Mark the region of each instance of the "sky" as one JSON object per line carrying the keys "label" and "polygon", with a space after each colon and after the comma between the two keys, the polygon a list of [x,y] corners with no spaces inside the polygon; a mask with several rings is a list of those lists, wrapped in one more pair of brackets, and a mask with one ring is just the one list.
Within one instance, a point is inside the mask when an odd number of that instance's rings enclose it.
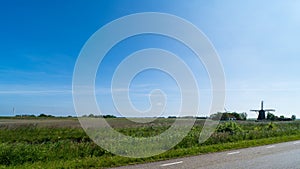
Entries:
{"label": "sky", "polygon": [[[70,0],[60,1],[13,0],[0,2],[0,116],[10,116],[18,114],[37,114],[44,113],[59,116],[76,115],[73,104],[72,93],[72,79],[75,63],[84,44],[96,31],[113,20],[131,14],[143,12],[160,12],[175,15],[189,21],[201,30],[209,39],[218,53],[223,66],[226,80],[226,95],[225,108],[230,111],[247,112],[249,117],[256,117],[256,113],[248,111],[252,109],[259,109],[261,100],[265,100],[265,107],[277,109],[275,114],[289,117],[294,114],[300,118],[300,81],[299,77],[300,71],[300,50],[299,46],[300,28],[300,2],[295,0],[281,1],[272,0],[262,1],[255,0],[243,1],[232,0],[224,1],[204,1],[192,0],[188,1],[178,0],[167,1],[151,0],[126,0],[88,1]],[[195,75],[199,84],[201,112],[198,113],[204,116],[208,114],[211,101],[211,90],[209,78],[203,65],[189,49],[176,40],[156,35],[139,35],[127,39],[119,43],[111,49],[99,66],[96,81],[96,95],[98,103],[105,114],[119,115],[113,104],[110,91],[110,81],[115,69],[121,61],[133,52],[146,48],[159,48],[170,51],[179,56],[188,64]],[[141,110],[149,109],[149,91],[159,88],[166,94],[168,102],[166,115],[176,115],[180,94],[173,78],[156,70],[147,70],[137,75],[133,80],[129,90],[131,99],[135,107]]]}

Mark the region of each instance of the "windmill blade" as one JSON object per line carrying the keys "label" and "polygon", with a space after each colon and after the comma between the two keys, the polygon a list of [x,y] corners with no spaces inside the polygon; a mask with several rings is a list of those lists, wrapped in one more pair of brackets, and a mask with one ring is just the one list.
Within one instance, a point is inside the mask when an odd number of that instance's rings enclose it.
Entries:
{"label": "windmill blade", "polygon": [[252,111],[257,112],[261,110],[249,110]]}
{"label": "windmill blade", "polygon": [[265,109],[265,111],[275,111],[275,109]]}

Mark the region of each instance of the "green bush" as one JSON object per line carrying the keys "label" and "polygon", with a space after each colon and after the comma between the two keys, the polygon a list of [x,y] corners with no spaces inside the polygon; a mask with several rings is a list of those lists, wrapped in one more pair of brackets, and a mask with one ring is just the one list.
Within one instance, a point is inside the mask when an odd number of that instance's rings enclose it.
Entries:
{"label": "green bush", "polygon": [[223,123],[218,126],[216,130],[218,132],[227,132],[231,134],[233,134],[238,133],[243,131],[242,129],[237,123],[233,122],[225,122],[227,123]]}

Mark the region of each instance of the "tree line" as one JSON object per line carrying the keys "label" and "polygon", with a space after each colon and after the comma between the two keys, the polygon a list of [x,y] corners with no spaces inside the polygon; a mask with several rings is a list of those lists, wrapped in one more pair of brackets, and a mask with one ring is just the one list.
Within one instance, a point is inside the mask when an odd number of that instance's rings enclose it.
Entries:
{"label": "tree line", "polygon": [[248,116],[246,112],[241,113],[233,112],[217,112],[219,113],[212,114],[210,117],[210,119],[215,120],[247,120],[247,116]]}
{"label": "tree line", "polygon": [[267,120],[276,121],[289,121],[296,120],[296,115],[292,115],[291,118],[284,117],[283,115],[279,116],[279,117],[274,115],[273,113],[268,112],[267,115]]}

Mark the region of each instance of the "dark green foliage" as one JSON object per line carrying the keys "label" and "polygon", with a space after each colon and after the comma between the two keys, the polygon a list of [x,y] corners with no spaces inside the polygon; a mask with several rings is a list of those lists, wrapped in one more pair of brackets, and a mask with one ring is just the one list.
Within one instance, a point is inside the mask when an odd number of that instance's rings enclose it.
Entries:
{"label": "dark green foliage", "polygon": [[233,112],[228,114],[231,115],[235,117],[237,121],[238,120],[241,120],[241,118],[240,114],[236,112]]}
{"label": "dark green foliage", "polygon": [[103,118],[116,118],[116,116],[112,115],[104,115]]}
{"label": "dark green foliage", "polygon": [[41,113],[43,114],[41,114],[37,117],[55,117],[51,115],[48,115]]}
{"label": "dark green foliage", "polygon": [[169,119],[176,119],[178,117],[174,116],[168,116]]}
{"label": "dark green foliage", "polygon": [[275,121],[278,117],[277,117],[272,113],[268,112],[267,115],[267,120]]}
{"label": "dark green foliage", "polygon": [[17,115],[14,117],[20,118],[24,118],[28,117],[29,118],[33,118],[37,116],[33,115],[30,115],[24,114],[26,115]]}
{"label": "dark green foliage", "polygon": [[219,112],[215,114],[213,114],[209,117],[213,120],[223,120],[221,121],[228,120],[246,120],[247,118],[247,113],[243,112],[245,113],[229,112],[223,113]]}
{"label": "dark green foliage", "polygon": [[96,118],[118,118],[116,116],[112,115],[98,115],[90,114],[88,115],[84,115],[81,117],[85,117]]}

